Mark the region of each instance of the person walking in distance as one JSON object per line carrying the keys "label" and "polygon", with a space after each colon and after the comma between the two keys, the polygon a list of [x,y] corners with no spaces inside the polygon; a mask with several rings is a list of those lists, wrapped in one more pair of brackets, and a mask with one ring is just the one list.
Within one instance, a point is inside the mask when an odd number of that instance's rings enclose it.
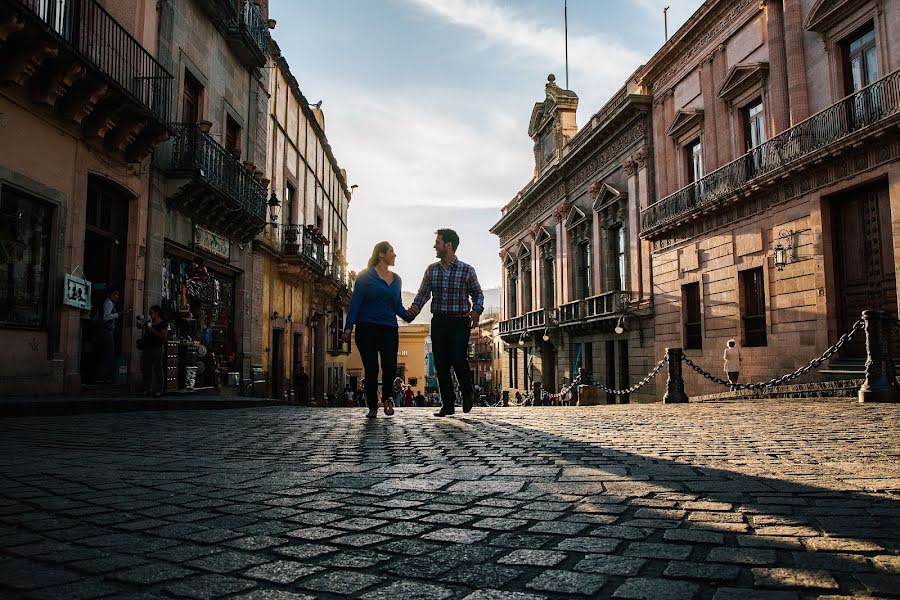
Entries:
{"label": "person walking in distance", "polygon": [[484,296],[473,267],[457,259],[456,252],[459,245],[459,236],[451,229],[437,229],[434,247],[438,261],[427,267],[419,290],[408,311],[411,318],[417,316],[427,301],[431,299],[432,324],[431,334],[435,364],[443,407],[434,415],[441,417],[454,414],[455,390],[451,375],[451,367],[455,373],[462,396],[463,412],[468,413],[472,408],[474,397],[471,371],[468,363],[467,350],[470,329],[477,326],[480,316],[483,311]]}
{"label": "person walking in distance", "polygon": [[385,415],[394,415],[394,404],[392,388],[396,373],[399,341],[397,315],[407,321],[412,319],[402,305],[402,279],[389,269],[395,264],[396,254],[390,243],[383,241],[375,245],[368,263],[368,268],[361,271],[357,277],[351,299],[342,339],[344,343],[349,343],[354,324],[356,328],[356,342],[364,368],[364,384],[368,408],[367,418],[376,418],[378,406],[379,356],[381,361],[382,399]]}
{"label": "person walking in distance", "polygon": [[739,373],[742,360],[741,352],[737,347],[735,339],[732,339],[727,342],[723,357],[724,361],[724,370],[726,373],[729,381],[732,385],[731,390],[735,390],[735,386],[738,382]]}

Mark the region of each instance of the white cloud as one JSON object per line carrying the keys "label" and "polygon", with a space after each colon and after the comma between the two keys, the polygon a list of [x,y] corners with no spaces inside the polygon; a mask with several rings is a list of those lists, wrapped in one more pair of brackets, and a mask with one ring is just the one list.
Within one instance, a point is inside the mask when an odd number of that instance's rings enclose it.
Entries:
{"label": "white cloud", "polygon": [[[520,62],[524,68],[533,69],[535,59],[544,61],[549,69],[563,69],[565,57],[565,38],[563,26],[551,27],[528,20],[508,7],[498,5],[493,0],[406,0],[412,4],[439,17],[450,24],[471,30],[483,36],[486,50],[505,49],[504,60]],[[589,90],[591,97],[608,98],[642,62],[642,55],[612,39],[601,35],[581,36],[569,34],[568,46],[572,89]],[[599,109],[599,104],[585,107],[589,114]],[[563,74],[557,72],[559,85],[565,85]]]}

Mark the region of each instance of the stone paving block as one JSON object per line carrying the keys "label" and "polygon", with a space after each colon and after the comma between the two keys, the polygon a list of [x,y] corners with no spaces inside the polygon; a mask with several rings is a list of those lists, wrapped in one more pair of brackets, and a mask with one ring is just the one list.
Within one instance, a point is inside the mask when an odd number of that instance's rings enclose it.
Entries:
{"label": "stone paving block", "polygon": [[442,575],[440,579],[447,582],[464,584],[474,587],[502,588],[522,575],[523,571],[515,568],[502,566],[489,563],[485,564],[462,565]]}
{"label": "stone paving block", "polygon": [[741,548],[727,547],[718,547],[710,550],[706,558],[710,561],[717,562],[732,563],[750,565],[766,565],[775,563],[777,559],[776,551],[766,549]]}
{"label": "stone paving block", "polygon": [[303,512],[290,516],[287,520],[310,525],[325,525],[341,519],[343,517],[339,514],[326,512]]}
{"label": "stone paving block", "polygon": [[627,527],[619,525],[608,525],[590,529],[586,533],[593,536],[616,538],[626,540],[643,540],[650,536],[652,530],[648,529],[647,530],[633,527]]}
{"label": "stone paving block", "polygon": [[182,563],[191,560],[212,554],[215,554],[224,550],[217,546],[203,546],[191,544],[183,544],[169,547],[149,553],[146,556],[150,558],[156,558],[178,563]]}
{"label": "stone paving block", "polygon": [[644,566],[649,562],[645,559],[624,557],[609,555],[589,555],[573,567],[579,571],[624,576],[636,576]]}
{"label": "stone paving block", "polygon": [[546,533],[558,535],[576,535],[587,529],[587,525],[579,523],[574,523],[562,521],[551,521],[549,522],[541,522],[529,528],[529,531],[539,533]]}
{"label": "stone paving block", "polygon": [[728,582],[736,580],[740,573],[740,567],[735,565],[719,564],[700,562],[672,561],[667,566],[663,574],[668,577],[686,579],[697,579],[707,581],[718,581]]}
{"label": "stone paving block", "polygon": [[92,574],[98,574],[109,573],[137,566],[149,562],[143,558],[119,554],[106,557],[68,563],[66,566],[77,571]]}
{"label": "stone paving block", "polygon": [[250,589],[256,586],[254,582],[244,579],[230,576],[210,574],[192,577],[180,582],[169,584],[165,587],[166,591],[177,596],[201,600],[211,600]]}
{"label": "stone paving block", "polygon": [[497,562],[501,564],[541,566],[554,566],[564,561],[569,556],[564,552],[545,550],[518,549],[511,552],[500,558]]}
{"label": "stone paving block", "polygon": [[879,555],[874,557],[873,561],[877,569],[892,573],[900,573],[900,556],[896,555]]}
{"label": "stone paving block", "polygon": [[337,527],[343,529],[355,531],[362,531],[384,525],[388,523],[388,520],[358,517],[349,519],[335,521],[330,524],[331,527]]}
{"label": "stone paving block", "polygon": [[220,553],[191,560],[184,563],[190,567],[216,573],[228,573],[244,569],[251,566],[265,562],[265,559],[257,555],[249,553],[234,551],[226,551]]}
{"label": "stone paving block", "polygon": [[18,590],[30,590],[72,583],[82,578],[77,573],[64,569],[56,568],[33,561],[22,559],[0,560],[0,586],[12,588]]}
{"label": "stone paving block", "polygon": [[338,551],[339,547],[333,546],[303,542],[305,543],[296,543],[283,546],[274,549],[273,552],[282,556],[298,559],[306,559],[326,555]]}
{"label": "stone paving block", "polygon": [[488,532],[457,528],[443,528],[421,535],[422,539],[428,540],[450,542],[461,544],[471,544],[483,540],[488,537]]}
{"label": "stone paving block", "polygon": [[799,600],[799,596],[796,592],[786,591],[776,591],[742,588],[718,588],[712,600]]}
{"label": "stone paving block", "polygon": [[391,585],[368,592],[359,597],[363,600],[395,600],[401,598],[405,600],[442,600],[454,596],[455,591],[434,585],[417,582],[406,581],[404,582],[395,582]]}
{"label": "stone paving block", "polygon": [[633,578],[626,581],[613,592],[612,597],[640,600],[689,600],[695,597],[699,589],[698,585],[689,582],[685,582],[654,578]]}
{"label": "stone paving block", "polygon": [[870,593],[895,597],[897,596],[900,589],[900,575],[894,574],[858,574],[854,576]]}
{"label": "stone paving block", "polygon": [[590,596],[598,593],[608,580],[606,576],[563,570],[546,570],[526,584],[526,588],[542,591],[572,594],[586,595]]}
{"label": "stone paving block", "polygon": [[121,582],[147,585],[160,583],[177,579],[181,579],[192,575],[196,575],[197,571],[163,563],[151,563],[111,574],[107,576]]}
{"label": "stone paving block", "polygon": [[383,577],[351,571],[333,571],[314,576],[299,583],[302,588],[316,591],[347,595],[354,595],[383,581]]}
{"label": "stone paving block", "polygon": [[528,524],[529,521],[511,518],[487,518],[474,522],[472,525],[479,528],[504,531],[514,530],[523,527]]}
{"label": "stone paving block", "polygon": [[826,571],[808,570],[789,568],[753,568],[752,572],[755,585],[759,587],[773,588],[786,587],[794,587],[831,590],[835,590],[839,588],[837,581]]}
{"label": "stone paving block", "polygon": [[802,569],[814,570],[818,569],[830,571],[862,573],[872,570],[872,565],[868,557],[846,553],[835,553],[818,552],[814,553],[793,553],[792,557],[795,566]]}
{"label": "stone paving block", "polygon": [[878,552],[884,549],[882,545],[871,541],[844,538],[822,537],[804,538],[801,543],[808,549],[812,551],[856,552]]}
{"label": "stone paving block", "polygon": [[262,580],[282,584],[290,584],[303,577],[322,571],[322,568],[295,561],[279,560],[253,567],[244,571],[243,575],[248,578]]}
{"label": "stone paving block", "polygon": [[314,596],[305,594],[273,589],[257,589],[248,593],[230,597],[236,600],[317,600]]}
{"label": "stone paving block", "polygon": [[434,514],[421,519],[422,522],[427,523],[450,525],[462,525],[475,520],[475,517],[470,515],[443,513],[438,514]]}
{"label": "stone paving block", "polygon": [[225,541],[223,545],[243,550],[261,550],[284,544],[290,541],[285,537],[281,537],[261,535],[249,536]]}
{"label": "stone paving block", "polygon": [[736,535],[736,540],[740,546],[751,548],[768,548],[778,550],[802,550],[804,545],[799,538],[772,536],[744,535]]}
{"label": "stone paving block", "polygon": [[545,600],[547,597],[543,595],[538,595],[526,593],[500,590],[494,590],[488,589],[486,590],[479,590],[464,597],[462,600]]}
{"label": "stone paving block", "polygon": [[679,544],[632,542],[625,547],[625,555],[631,557],[650,558],[654,558],[670,560],[683,560],[688,558],[692,551],[693,547],[689,545]]}
{"label": "stone paving block", "polygon": [[621,544],[620,540],[607,538],[585,537],[569,537],[558,543],[555,547],[557,550],[581,552],[588,554],[611,553]]}
{"label": "stone paving block", "polygon": [[306,528],[301,528],[286,532],[285,535],[292,538],[297,538],[305,540],[320,540],[334,537],[346,533],[343,530],[323,527],[310,527]]}
{"label": "stone paving block", "polygon": [[391,523],[376,530],[375,533],[392,536],[407,537],[418,536],[428,531],[433,530],[435,526],[431,525],[406,521],[400,521]]}
{"label": "stone paving block", "polygon": [[662,536],[665,541],[699,543],[720,545],[724,543],[724,534],[716,532],[690,529],[675,529],[671,530],[666,530]]}
{"label": "stone paving block", "polygon": [[37,600],[87,600],[95,598],[107,597],[114,594],[123,592],[128,588],[98,579],[99,580],[82,580],[67,584],[26,592],[25,597]]}

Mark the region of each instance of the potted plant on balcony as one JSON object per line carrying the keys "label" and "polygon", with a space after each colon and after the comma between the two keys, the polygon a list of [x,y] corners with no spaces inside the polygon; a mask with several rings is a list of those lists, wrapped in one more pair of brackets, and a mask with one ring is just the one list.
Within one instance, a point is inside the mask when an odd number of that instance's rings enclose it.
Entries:
{"label": "potted plant on balcony", "polygon": [[276,19],[271,19],[271,18],[267,20],[267,25],[270,30],[274,30],[276,27],[277,22]]}
{"label": "potted plant on balcony", "polygon": [[202,120],[198,122],[198,126],[201,132],[205,133],[209,133],[212,127],[212,122],[208,120]]}
{"label": "potted plant on balcony", "polygon": [[294,255],[299,254],[300,247],[298,241],[298,226],[290,224],[284,224],[284,253],[287,255]]}

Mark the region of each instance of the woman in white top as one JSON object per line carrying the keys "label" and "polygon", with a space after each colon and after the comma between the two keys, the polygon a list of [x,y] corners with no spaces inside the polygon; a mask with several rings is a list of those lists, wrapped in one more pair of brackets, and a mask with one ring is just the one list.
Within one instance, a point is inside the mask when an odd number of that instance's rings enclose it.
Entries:
{"label": "woman in white top", "polygon": [[[740,351],[736,346],[736,340],[732,339],[727,342],[724,354],[724,369],[730,382],[734,384],[738,383],[739,372],[742,359]],[[732,391],[735,389],[732,386]]]}

